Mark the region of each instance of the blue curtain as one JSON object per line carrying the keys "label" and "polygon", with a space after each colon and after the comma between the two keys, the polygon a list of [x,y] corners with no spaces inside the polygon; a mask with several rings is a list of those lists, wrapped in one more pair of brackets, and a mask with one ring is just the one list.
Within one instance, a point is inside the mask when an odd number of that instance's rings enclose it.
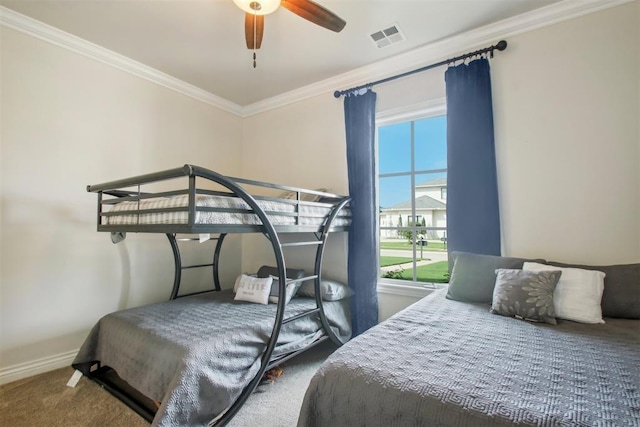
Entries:
{"label": "blue curtain", "polygon": [[447,105],[447,159],[448,163],[447,186],[447,208],[448,250],[494,255],[501,255],[500,222],[495,153],[491,84],[489,62],[485,57],[469,63],[451,67],[445,73]]}
{"label": "blue curtain", "polygon": [[378,323],[377,277],[378,271],[376,211],[375,142],[375,115],[376,93],[366,88],[366,90],[348,94],[344,100],[347,152],[347,157],[350,203],[352,218],[348,240],[349,244],[348,261],[348,280],[352,293],[350,304],[353,336],[356,336]]}

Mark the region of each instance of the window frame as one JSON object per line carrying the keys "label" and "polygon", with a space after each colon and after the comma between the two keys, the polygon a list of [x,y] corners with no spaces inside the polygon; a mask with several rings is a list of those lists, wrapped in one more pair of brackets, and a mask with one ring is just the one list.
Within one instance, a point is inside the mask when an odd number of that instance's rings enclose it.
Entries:
{"label": "window frame", "polygon": [[[431,118],[447,114],[446,103],[446,98],[441,98],[430,101],[399,108],[376,114],[375,126],[376,178],[379,184],[378,132],[380,127],[390,125]],[[428,294],[434,290],[447,287],[448,283],[433,283],[394,279],[378,277],[377,282],[377,289],[379,293],[420,298]],[[377,246],[378,260],[380,255],[380,211],[376,212]],[[411,214],[415,219],[415,175],[420,172],[414,170],[412,178],[412,210]],[[379,205],[379,187],[376,196],[376,205]]]}

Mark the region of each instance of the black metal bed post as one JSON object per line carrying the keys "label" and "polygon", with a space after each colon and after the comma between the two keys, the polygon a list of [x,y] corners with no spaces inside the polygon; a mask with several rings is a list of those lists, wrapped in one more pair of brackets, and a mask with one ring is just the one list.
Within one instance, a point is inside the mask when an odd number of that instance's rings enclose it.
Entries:
{"label": "black metal bed post", "polygon": [[346,197],[331,209],[333,209],[323,225],[321,235],[319,239],[322,243],[316,248],[315,269],[315,273],[316,277],[314,283],[316,305],[319,310],[319,315],[323,328],[331,340],[336,344],[340,346],[345,343],[332,329],[327,319],[324,309],[321,291],[321,274],[324,252],[330,231],[332,223],[342,209],[349,203],[350,198]]}
{"label": "black metal bed post", "polygon": [[189,199],[188,208],[188,223],[191,227],[195,225],[196,207],[196,180],[195,176],[189,175],[188,194],[188,201]]}
{"label": "black metal bed post", "polygon": [[103,194],[102,192],[98,192],[98,198],[97,196],[98,201],[97,216],[97,222],[98,228],[102,223],[102,204]]}
{"label": "black metal bed post", "polygon": [[174,268],[175,266],[174,281],[172,291],[170,296],[170,300],[176,299],[178,294],[181,281],[181,276],[182,266],[181,257],[175,234],[167,233],[166,235],[170,243],[171,247],[174,257]]}
{"label": "black metal bed post", "polygon": [[[284,296],[286,292],[286,269],[284,257],[278,235],[263,209],[259,206],[254,198],[243,188],[228,178],[210,170],[191,165],[184,165],[185,174],[195,178],[196,176],[211,180],[229,189],[245,201],[259,218],[262,224],[264,234],[272,244],[278,269],[279,283],[279,295]],[[260,382],[269,363],[279,335],[282,324],[285,308],[286,298],[280,297],[278,301],[274,324],[270,338],[261,359],[261,366],[253,380],[246,386],[232,405],[220,416],[212,421],[210,425],[219,426],[224,426],[234,417]]]}
{"label": "black metal bed post", "polygon": [[212,264],[213,264],[213,276],[214,286],[216,291],[220,291],[221,289],[219,277],[219,259],[222,246],[226,233],[221,233],[217,240],[216,247],[214,252]]}

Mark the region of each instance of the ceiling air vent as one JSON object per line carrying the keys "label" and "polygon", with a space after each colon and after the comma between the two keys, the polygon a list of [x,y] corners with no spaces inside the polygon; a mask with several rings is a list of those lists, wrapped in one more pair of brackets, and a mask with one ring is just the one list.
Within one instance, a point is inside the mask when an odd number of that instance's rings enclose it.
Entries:
{"label": "ceiling air vent", "polygon": [[378,48],[382,48],[399,42],[405,40],[404,36],[400,30],[398,24],[394,24],[388,28],[378,31],[370,35],[371,38]]}

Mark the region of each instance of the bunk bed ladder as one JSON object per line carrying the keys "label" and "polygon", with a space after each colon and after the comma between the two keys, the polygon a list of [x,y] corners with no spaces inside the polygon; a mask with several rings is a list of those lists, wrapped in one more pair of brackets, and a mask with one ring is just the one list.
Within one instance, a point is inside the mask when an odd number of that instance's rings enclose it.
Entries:
{"label": "bunk bed ladder", "polygon": [[[315,240],[295,242],[280,242],[280,251],[287,247],[317,246],[316,251],[314,270],[314,274],[300,279],[288,280],[287,284],[292,282],[314,280],[314,284],[316,304],[316,308],[282,320],[282,324],[290,322],[305,316],[318,314],[324,330],[327,335],[322,340],[331,339],[336,345],[341,346],[344,342],[333,330],[330,326],[328,320],[324,311],[320,285],[321,280],[324,252],[331,229],[332,223],[339,213],[349,202],[350,198],[346,197],[333,206],[332,210],[323,223],[318,232],[314,232]],[[297,354],[293,353],[287,357],[269,364],[268,369]]]}
{"label": "bunk bed ladder", "polygon": [[333,221],[343,209],[350,201],[350,197],[345,197],[333,207],[331,212],[325,220],[321,228],[320,232],[314,234],[320,243],[317,248],[316,252],[314,272],[316,276],[314,285],[316,304],[322,325],[328,336],[336,345],[341,346],[344,342],[333,330],[330,326],[328,320],[324,311],[321,292],[322,265],[323,265],[324,252]]}
{"label": "bunk bed ladder", "polygon": [[[267,347],[262,357],[260,370],[252,382],[248,384],[233,404],[216,418],[210,422],[209,426],[225,426],[236,414],[261,381],[264,372],[305,351],[329,339],[338,345],[345,343],[332,330],[324,312],[322,298],[320,290],[321,270],[325,248],[333,220],[337,217],[339,212],[349,203],[350,198],[346,197],[334,206],[318,232],[313,233],[316,240],[297,242],[280,242],[277,233],[273,231],[263,233],[266,238],[271,241],[274,248],[277,265],[282,268],[280,272],[280,279],[286,279],[286,270],[283,249],[289,247],[296,247],[312,245],[317,245],[315,258],[314,275],[299,279],[287,280],[281,291],[282,296],[287,284],[296,281],[315,280],[316,308],[307,311],[289,318],[284,318],[284,299],[279,299],[276,320],[280,318],[280,325],[275,327]],[[274,347],[278,337],[281,325],[299,318],[318,313],[324,330],[327,334],[302,350],[290,353],[275,360],[270,359]]]}
{"label": "bunk bed ladder", "polygon": [[217,241],[213,256],[212,263],[206,264],[196,264],[183,266],[182,263],[178,242],[193,241],[200,242],[200,238],[177,238],[175,233],[167,233],[166,235],[170,243],[174,257],[174,266],[175,268],[173,288],[170,297],[170,301],[178,298],[207,292],[211,292],[210,290],[190,293],[188,294],[178,295],[181,282],[182,270],[197,268],[211,267],[213,271],[213,291],[221,291],[218,268],[221,249],[226,233],[222,233],[217,237],[212,237],[207,240],[213,240]]}

